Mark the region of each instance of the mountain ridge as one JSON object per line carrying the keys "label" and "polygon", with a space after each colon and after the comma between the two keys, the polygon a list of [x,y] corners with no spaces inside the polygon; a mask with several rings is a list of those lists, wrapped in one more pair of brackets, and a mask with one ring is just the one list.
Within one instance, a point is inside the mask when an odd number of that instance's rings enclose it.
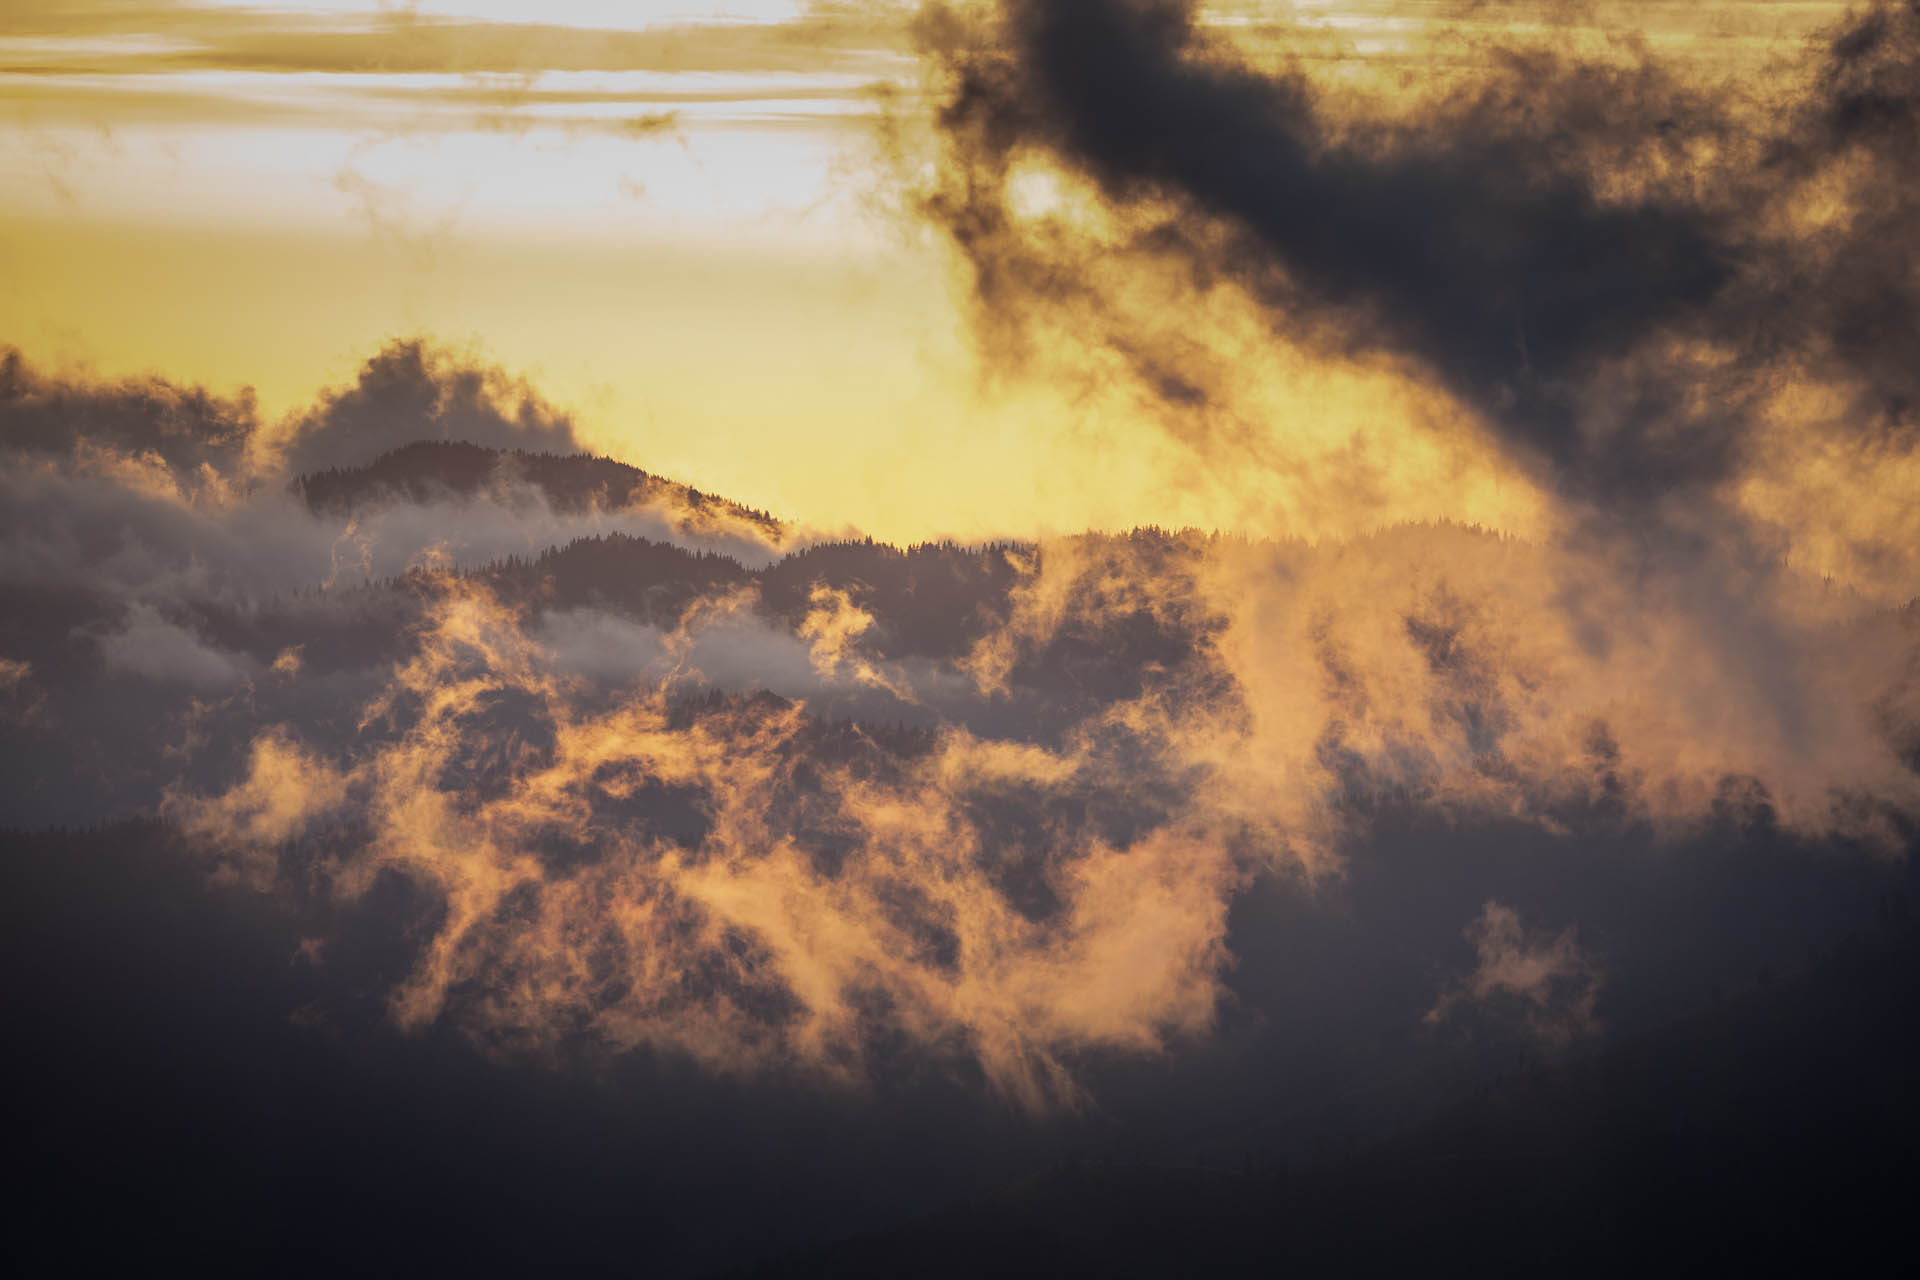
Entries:
{"label": "mountain ridge", "polygon": [[421,440],[393,448],[359,467],[332,467],[300,474],[291,483],[292,490],[314,514],[341,514],[396,498],[424,502],[445,494],[468,499],[495,487],[520,482],[539,490],[557,512],[666,506],[682,509],[695,523],[741,522],[777,542],[786,526],[770,514],[599,454],[584,452],[568,454],[488,447],[463,441]]}

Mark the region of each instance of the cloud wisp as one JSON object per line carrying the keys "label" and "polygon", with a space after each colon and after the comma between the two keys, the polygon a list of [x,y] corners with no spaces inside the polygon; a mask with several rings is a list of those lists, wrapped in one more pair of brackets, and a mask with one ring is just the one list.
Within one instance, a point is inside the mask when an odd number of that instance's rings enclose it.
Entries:
{"label": "cloud wisp", "polygon": [[1476,965],[1469,974],[1447,987],[1424,1020],[1433,1026],[1464,1017],[1468,1009],[1485,1008],[1495,1015],[1514,1009],[1530,1034],[1548,1048],[1561,1049],[1596,1031],[1594,1010],[1603,978],[1600,968],[1580,947],[1575,928],[1552,934],[1527,929],[1514,909],[1490,900],[1463,933],[1475,951]]}

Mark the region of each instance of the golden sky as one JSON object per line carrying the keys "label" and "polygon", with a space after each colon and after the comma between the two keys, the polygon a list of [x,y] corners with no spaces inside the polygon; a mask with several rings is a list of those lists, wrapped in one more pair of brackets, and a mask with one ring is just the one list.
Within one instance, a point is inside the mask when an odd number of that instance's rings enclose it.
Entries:
{"label": "golden sky", "polygon": [[[1358,534],[1392,519],[1447,516],[1536,533],[1540,498],[1439,394],[1378,365],[1330,364],[1289,350],[1231,308],[1207,322],[1252,387],[1232,428],[1275,440],[1281,465],[1252,469],[1194,451],[1162,431],[1152,407],[1087,367],[1079,377],[983,378],[952,247],[899,211],[902,178],[913,177],[923,70],[906,29],[911,5],[808,4],[803,0],[10,0],[0,17],[0,338],[51,369],[155,373],[228,391],[250,384],[274,417],[298,408],[393,336],[426,335],[528,377],[597,448],[797,519],[894,538],[976,537],[1151,522],[1267,533]],[[1333,75],[1439,73],[1487,24],[1522,31],[1586,19],[1541,17],[1568,7],[1446,3],[1226,3],[1211,13],[1255,54],[1273,18],[1295,23],[1289,48]],[[1764,58],[1783,38],[1832,20],[1834,3],[1616,6],[1644,40],[1711,60]],[[1361,503],[1316,462],[1337,456],[1369,480]]]}

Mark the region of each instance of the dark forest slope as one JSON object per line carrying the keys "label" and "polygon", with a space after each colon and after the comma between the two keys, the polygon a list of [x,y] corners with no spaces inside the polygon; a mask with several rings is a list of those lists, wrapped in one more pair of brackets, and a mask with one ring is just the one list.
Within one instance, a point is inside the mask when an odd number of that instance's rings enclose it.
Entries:
{"label": "dark forest slope", "polygon": [[556,511],[578,511],[596,506],[609,510],[660,503],[684,510],[696,518],[724,518],[755,526],[771,538],[780,535],[780,524],[772,516],[608,458],[586,454],[564,455],[488,448],[463,442],[419,441],[388,452],[361,467],[327,469],[297,477],[294,489],[314,512],[347,512],[368,503],[396,499],[422,503],[448,494],[468,498],[500,483],[517,481],[539,490]]}
{"label": "dark forest slope", "polygon": [[1004,1191],[898,1227],[787,1256],[738,1275],[767,1280],[809,1277],[1137,1276],[1439,1274],[1732,1274],[1774,1267],[1826,1275],[1898,1268],[1920,1247],[1910,1226],[1920,1184],[1920,1102],[1914,1091],[1920,1036],[1920,934],[1901,896],[1889,896],[1881,924],[1820,953],[1804,970],[1584,1060],[1499,1078],[1441,1115],[1386,1141],[1288,1166],[1252,1154],[1235,1170],[1086,1162],[1063,1165]]}

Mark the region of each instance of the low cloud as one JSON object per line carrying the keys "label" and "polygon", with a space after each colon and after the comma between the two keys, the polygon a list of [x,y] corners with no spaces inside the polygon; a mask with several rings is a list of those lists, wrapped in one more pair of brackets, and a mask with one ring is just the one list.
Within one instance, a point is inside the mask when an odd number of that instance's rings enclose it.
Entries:
{"label": "low cloud", "polygon": [[[448,1020],[489,1042],[534,1046],[581,1034],[611,1047],[667,1047],[733,1073],[786,1069],[859,1080],[888,1041],[972,1065],[1007,1095],[1040,1110],[1081,1099],[1080,1063],[1101,1052],[1157,1053],[1213,1025],[1233,962],[1226,921],[1249,884],[1276,877],[1332,890],[1365,858],[1376,814],[1410,811],[1440,825],[1519,823],[1559,835],[1647,828],[1676,845],[1731,821],[1897,856],[1920,806],[1920,780],[1888,724],[1916,722],[1906,676],[1914,640],[1869,607],[1836,602],[1776,571],[1729,594],[1693,577],[1693,560],[1632,583],[1603,555],[1444,527],[1402,530],[1335,549],[1144,533],[1042,544],[970,662],[987,707],[1002,699],[1057,699],[1059,722],[1042,740],[978,736],[955,714],[934,733],[892,740],[858,724],[833,729],[800,703],[760,697],[675,701],[693,672],[764,688],[795,679],[817,704],[885,669],[859,643],[875,623],[846,597],[815,589],[801,633],[774,633],[740,595],[713,598],[672,632],[575,610],[533,626],[469,582],[442,580],[417,647],[359,716],[366,732],[335,754],[328,776],[352,779],[332,809],[289,807],[317,822],[364,814],[368,841],[333,867],[336,892],[360,894],[381,871],[402,874],[446,903],[446,916],[393,1005],[407,1026]],[[1571,933],[1535,934],[1496,900],[1469,929],[1477,967],[1432,1008],[1436,1023],[1497,1005],[1543,1043],[1566,1044],[1590,1031],[1600,976]]]}
{"label": "low cloud", "polygon": [[[379,982],[397,1026],[454,1028],[503,1053],[666,1052],[742,1078],[773,1072],[858,1086],[909,1060],[974,1081],[1036,1113],[1083,1105],[1097,1063],[1171,1053],[1233,1016],[1240,962],[1264,943],[1242,916],[1277,884],[1316,904],[1365,889],[1395,823],[1559,841],[1738,842],[1835,850],[1834,866],[1898,860],[1920,819],[1920,696],[1913,611],[1812,575],[1707,517],[1626,537],[1575,521],[1536,541],[1458,525],[1403,526],[1324,545],[1150,529],[982,549],[787,542],[755,513],[622,471],[615,502],[594,470],[570,497],[531,457],[441,446],[290,490],[276,448],[193,424],[229,418],[139,383],[102,403],[194,407],[178,433],[147,408],[93,435],[87,389],[22,373],[21,414],[70,426],[23,437],[1,479],[0,580],[13,600],[0,652],[41,709],[5,743],[35,780],[11,804],[69,803],[59,787],[93,786],[114,805],[155,809],[194,836],[221,877],[344,919],[396,885],[419,907]],[[1572,935],[1529,931],[1501,902],[1537,900],[1476,879],[1474,895],[1413,941],[1429,959],[1477,901],[1475,968],[1433,1002],[1425,984],[1401,1021],[1455,1021],[1499,1007],[1542,1041],[1567,1044],[1589,1029],[1599,974]],[[532,392],[403,346],[280,435],[353,457],[408,431],[561,429]],[[715,554],[729,539],[762,549],[752,563]],[[323,956],[353,952],[316,922]]]}
{"label": "low cloud", "polygon": [[1469,1008],[1478,1008],[1494,1018],[1513,1017],[1526,1033],[1551,1048],[1563,1048],[1596,1030],[1594,1009],[1602,983],[1601,969],[1580,947],[1574,927],[1555,934],[1526,928],[1514,909],[1490,900],[1463,933],[1475,951],[1476,963],[1471,973],[1449,986],[1424,1019],[1432,1025],[1462,1018]]}
{"label": "low cloud", "polygon": [[251,673],[249,665],[242,657],[217,649],[185,627],[167,619],[151,606],[134,604],[123,627],[99,638],[98,642],[108,670],[168,683],[176,682],[206,692],[229,692],[245,684]]}
{"label": "low cloud", "polygon": [[612,532],[764,560],[775,534],[686,505],[677,487],[663,482],[630,504],[556,503],[503,462],[492,481],[465,494],[426,495],[426,501],[370,501],[350,509],[314,511],[287,490],[290,477],[319,468],[357,468],[404,444],[455,440],[496,450],[581,453],[567,418],[502,373],[411,341],[391,344],[365,363],[352,386],[325,393],[314,407],[277,426],[262,423],[247,395],[228,399],[150,378],[103,384],[41,375],[13,351],[0,360],[0,447],[10,459],[0,479],[0,581],[85,586],[154,605],[197,600],[259,600],[288,590],[389,578],[419,566],[474,566]]}

